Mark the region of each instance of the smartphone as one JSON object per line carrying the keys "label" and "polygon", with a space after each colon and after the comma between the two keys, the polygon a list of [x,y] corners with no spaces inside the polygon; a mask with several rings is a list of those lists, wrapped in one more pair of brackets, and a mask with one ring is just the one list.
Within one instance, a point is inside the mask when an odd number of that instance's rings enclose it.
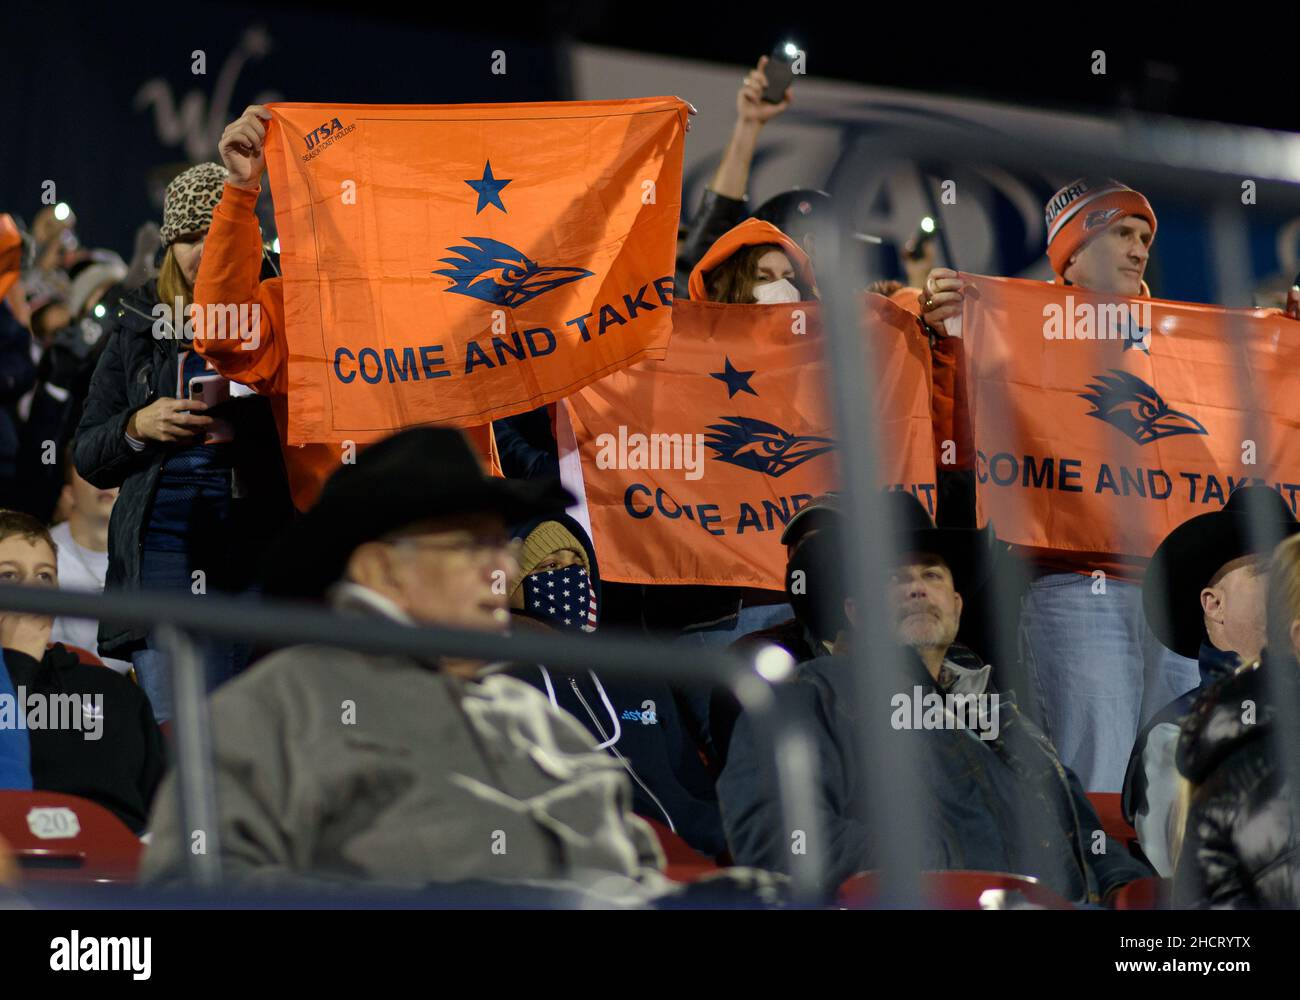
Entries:
{"label": "smartphone", "polygon": [[767,103],[780,104],[784,99],[785,92],[793,81],[792,63],[797,51],[793,44],[786,42],[777,45],[771,54],[764,72],[769,82],[762,95],[762,100]]}
{"label": "smartphone", "polygon": [[904,253],[910,260],[918,260],[922,257],[926,244],[938,234],[939,226],[934,220],[927,216],[918,227],[913,235],[904,246]]}
{"label": "smartphone", "polygon": [[[230,381],[219,374],[192,377],[189,383],[189,398],[202,401],[211,409],[230,399]],[[226,420],[214,417],[205,434],[204,444],[228,443],[233,440],[233,426]]]}

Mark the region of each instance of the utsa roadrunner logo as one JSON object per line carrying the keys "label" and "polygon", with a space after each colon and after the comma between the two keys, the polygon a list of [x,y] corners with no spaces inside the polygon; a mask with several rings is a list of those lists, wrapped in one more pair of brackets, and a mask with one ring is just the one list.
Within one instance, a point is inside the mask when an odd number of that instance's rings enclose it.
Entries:
{"label": "utsa roadrunner logo", "polygon": [[454,267],[431,272],[451,278],[453,285],[444,291],[470,296],[496,305],[517,307],[562,285],[593,275],[592,271],[581,268],[561,266],[541,266],[519,250],[499,241],[484,237],[461,237],[473,245],[447,248],[450,252],[461,256],[439,259]]}
{"label": "utsa roadrunner logo", "polygon": [[1185,434],[1209,435],[1207,429],[1194,417],[1170,407],[1150,384],[1127,372],[1111,368],[1111,375],[1094,375],[1095,382],[1087,384],[1091,392],[1078,395],[1095,407],[1086,415],[1108,422],[1141,446],[1163,438]]}
{"label": "utsa roadrunner logo", "polygon": [[778,426],[758,419],[738,416],[720,418],[727,423],[709,426],[705,444],[716,452],[715,458],[720,461],[750,469],[775,478],[832,449],[837,445],[832,438],[794,435]]}
{"label": "utsa roadrunner logo", "polygon": [[1085,230],[1091,230],[1104,227],[1110,223],[1122,210],[1118,208],[1112,208],[1110,209],[1099,209],[1090,211],[1086,217],[1084,225]]}

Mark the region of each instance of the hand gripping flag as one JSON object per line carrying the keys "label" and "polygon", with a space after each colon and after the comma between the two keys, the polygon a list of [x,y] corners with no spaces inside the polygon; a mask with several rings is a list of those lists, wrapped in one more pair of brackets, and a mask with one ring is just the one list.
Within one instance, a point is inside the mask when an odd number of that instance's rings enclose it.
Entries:
{"label": "hand gripping flag", "polygon": [[[860,431],[841,436],[832,425],[827,399],[818,304],[739,305],[686,301],[674,305],[674,331],[666,361],[641,363],[596,382],[560,403],[557,423],[564,483],[582,500],[605,580],[634,583],[727,585],[783,590],[786,553],[779,540],[784,524],[815,496],[837,487],[837,449],[852,444]],[[929,344],[914,316],[880,296],[867,295],[875,339],[868,342],[872,379],[879,394],[880,419],[871,431],[882,444],[883,485],[913,491],[933,514],[935,461],[931,428]]]}
{"label": "hand gripping flag", "polygon": [[1191,516],[1220,508],[1232,490],[1242,485],[1268,485],[1278,490],[1294,512],[1300,487],[1300,398],[1293,375],[1300,367],[1300,324],[1272,310],[1230,310],[1197,304],[1111,296],[1039,282],[963,275],[974,286],[965,296],[962,323],[974,436],[977,500],[981,523],[991,522],[1002,540],[1037,549],[1113,554],[1146,560],[1169,531]]}
{"label": "hand gripping flag", "polygon": [[551,402],[613,371],[647,358],[662,358],[669,334],[686,106],[674,97],[623,101],[441,106],[273,104],[266,149],[282,255],[289,362],[289,442],[374,441],[401,427],[433,422],[472,426]]}

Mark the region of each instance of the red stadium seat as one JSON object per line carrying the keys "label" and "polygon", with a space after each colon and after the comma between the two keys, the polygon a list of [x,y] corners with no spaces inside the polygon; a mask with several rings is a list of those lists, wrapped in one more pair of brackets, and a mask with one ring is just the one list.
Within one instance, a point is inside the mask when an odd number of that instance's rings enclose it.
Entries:
{"label": "red stadium seat", "polygon": [[49,792],[0,790],[0,836],[11,848],[22,879],[26,881],[96,883],[130,883],[136,880],[142,847],[138,838],[115,816],[102,806],[79,797]]}
{"label": "red stadium seat", "polygon": [[673,881],[690,882],[710,872],[719,870],[719,865],[709,858],[690,847],[684,840],[665,825],[655,820],[646,818],[646,822],[652,827],[664,852],[667,862],[664,874]]}
{"label": "red stadium seat", "polygon": [[1126,846],[1137,839],[1136,831],[1123,817],[1120,793],[1089,792],[1087,796],[1097,813],[1106,834]]}
{"label": "red stadium seat", "polygon": [[1117,892],[1112,904],[1113,908],[1119,910],[1146,910],[1165,909],[1169,907],[1170,885],[1168,880],[1153,876],[1136,880],[1124,886]]}
{"label": "red stadium seat", "polygon": [[[1018,893],[1025,903],[1048,909],[1061,910],[1074,909],[1070,902],[1032,878],[1007,873],[956,870],[921,873],[922,893],[927,907],[948,910],[975,910],[1000,907],[1007,904],[1006,898],[985,896],[990,890],[1009,894]],[[879,893],[879,874],[873,871],[859,873],[849,878],[840,886],[838,897],[840,906],[851,909],[870,908],[876,903]]]}

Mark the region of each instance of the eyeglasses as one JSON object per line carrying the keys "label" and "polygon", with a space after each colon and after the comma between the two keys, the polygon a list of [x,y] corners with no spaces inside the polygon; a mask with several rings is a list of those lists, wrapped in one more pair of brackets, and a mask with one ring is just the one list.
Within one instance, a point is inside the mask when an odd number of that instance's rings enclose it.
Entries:
{"label": "eyeglasses", "polygon": [[453,538],[431,538],[414,536],[391,539],[387,543],[398,547],[424,549],[454,554],[485,557],[489,555],[501,554],[517,562],[523,546],[523,539],[507,539],[497,535],[484,536],[464,536]]}

